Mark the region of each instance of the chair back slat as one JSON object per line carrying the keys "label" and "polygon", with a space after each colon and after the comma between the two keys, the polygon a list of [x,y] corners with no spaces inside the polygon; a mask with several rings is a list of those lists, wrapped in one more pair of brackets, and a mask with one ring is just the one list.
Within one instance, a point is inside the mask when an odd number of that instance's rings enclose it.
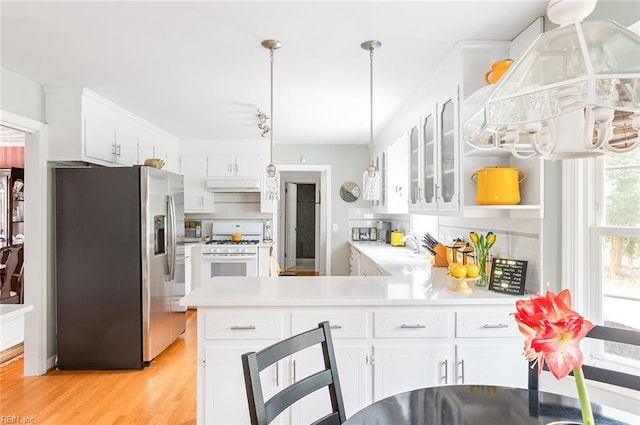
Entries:
{"label": "chair back slat", "polygon": [[[319,324],[316,328],[291,337],[265,348],[258,352],[250,352],[242,355],[242,361],[251,425],[267,425],[285,410],[298,401],[315,392],[327,388],[333,411],[312,423],[312,425],[339,425],[346,421],[346,417],[337,369],[336,361],[329,323],[325,321]],[[265,401],[261,381],[260,372],[275,363],[305,349],[318,345],[322,348],[324,363],[324,369],[306,377],[287,386],[272,396],[269,400]]]}
{"label": "chair back slat", "polygon": [[302,350],[325,341],[324,330],[320,328],[316,328],[288,338],[278,343],[268,347],[258,352],[258,366],[260,371],[282,359]]}
{"label": "chair back slat", "polygon": [[[585,379],[589,380],[596,381],[640,391],[640,376],[628,373],[620,372],[605,368],[583,364],[582,368]],[[615,328],[605,326],[595,325],[585,337],[588,338],[611,342],[640,346],[640,332],[632,330]],[[535,391],[539,391],[538,365],[530,364],[528,380],[528,388]],[[548,370],[546,363],[543,370]]]}

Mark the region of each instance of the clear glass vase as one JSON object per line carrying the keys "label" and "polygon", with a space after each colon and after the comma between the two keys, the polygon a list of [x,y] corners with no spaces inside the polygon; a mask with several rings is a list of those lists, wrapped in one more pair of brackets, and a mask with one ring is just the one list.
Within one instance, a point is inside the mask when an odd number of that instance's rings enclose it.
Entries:
{"label": "clear glass vase", "polygon": [[476,263],[479,268],[479,272],[478,279],[476,282],[476,286],[488,286],[489,282],[489,276],[486,268],[488,256],[488,250],[478,250],[476,254]]}

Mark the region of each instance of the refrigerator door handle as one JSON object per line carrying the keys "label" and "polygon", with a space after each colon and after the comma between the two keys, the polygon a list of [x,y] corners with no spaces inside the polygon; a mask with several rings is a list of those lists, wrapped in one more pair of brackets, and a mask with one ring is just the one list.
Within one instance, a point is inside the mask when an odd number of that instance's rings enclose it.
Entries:
{"label": "refrigerator door handle", "polygon": [[173,196],[169,195],[168,197],[169,231],[168,257],[169,275],[169,281],[175,280],[176,252],[176,225],[175,202]]}

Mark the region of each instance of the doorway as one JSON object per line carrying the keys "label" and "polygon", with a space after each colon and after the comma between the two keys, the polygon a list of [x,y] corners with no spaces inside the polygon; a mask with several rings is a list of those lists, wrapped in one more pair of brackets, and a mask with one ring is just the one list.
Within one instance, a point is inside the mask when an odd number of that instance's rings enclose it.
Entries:
{"label": "doorway", "polygon": [[283,269],[283,274],[302,275],[316,275],[327,276],[331,275],[330,253],[331,245],[331,235],[328,231],[328,224],[331,220],[330,183],[330,165],[299,165],[289,164],[287,165],[276,165],[280,171],[281,179],[281,197],[277,207],[277,214],[274,218],[277,235],[277,258]]}
{"label": "doorway", "polygon": [[285,251],[284,274],[295,275],[318,275],[318,269],[316,262],[317,240],[319,236],[319,215],[317,211],[319,207],[319,193],[316,183],[287,182],[285,184],[285,238],[286,242]]}

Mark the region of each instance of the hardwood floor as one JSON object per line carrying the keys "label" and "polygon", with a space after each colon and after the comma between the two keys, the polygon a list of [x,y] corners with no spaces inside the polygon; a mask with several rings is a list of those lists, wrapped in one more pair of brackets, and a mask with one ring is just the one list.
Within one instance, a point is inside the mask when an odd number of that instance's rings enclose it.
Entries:
{"label": "hardwood floor", "polygon": [[80,425],[122,425],[155,424],[190,425],[196,423],[196,373],[197,351],[196,312],[190,309],[187,313],[187,324],[185,333],[154,360],[152,364],[144,369],[131,371],[65,371],[51,370],[46,375],[35,377],[23,377],[23,359],[0,368],[0,423]]}

